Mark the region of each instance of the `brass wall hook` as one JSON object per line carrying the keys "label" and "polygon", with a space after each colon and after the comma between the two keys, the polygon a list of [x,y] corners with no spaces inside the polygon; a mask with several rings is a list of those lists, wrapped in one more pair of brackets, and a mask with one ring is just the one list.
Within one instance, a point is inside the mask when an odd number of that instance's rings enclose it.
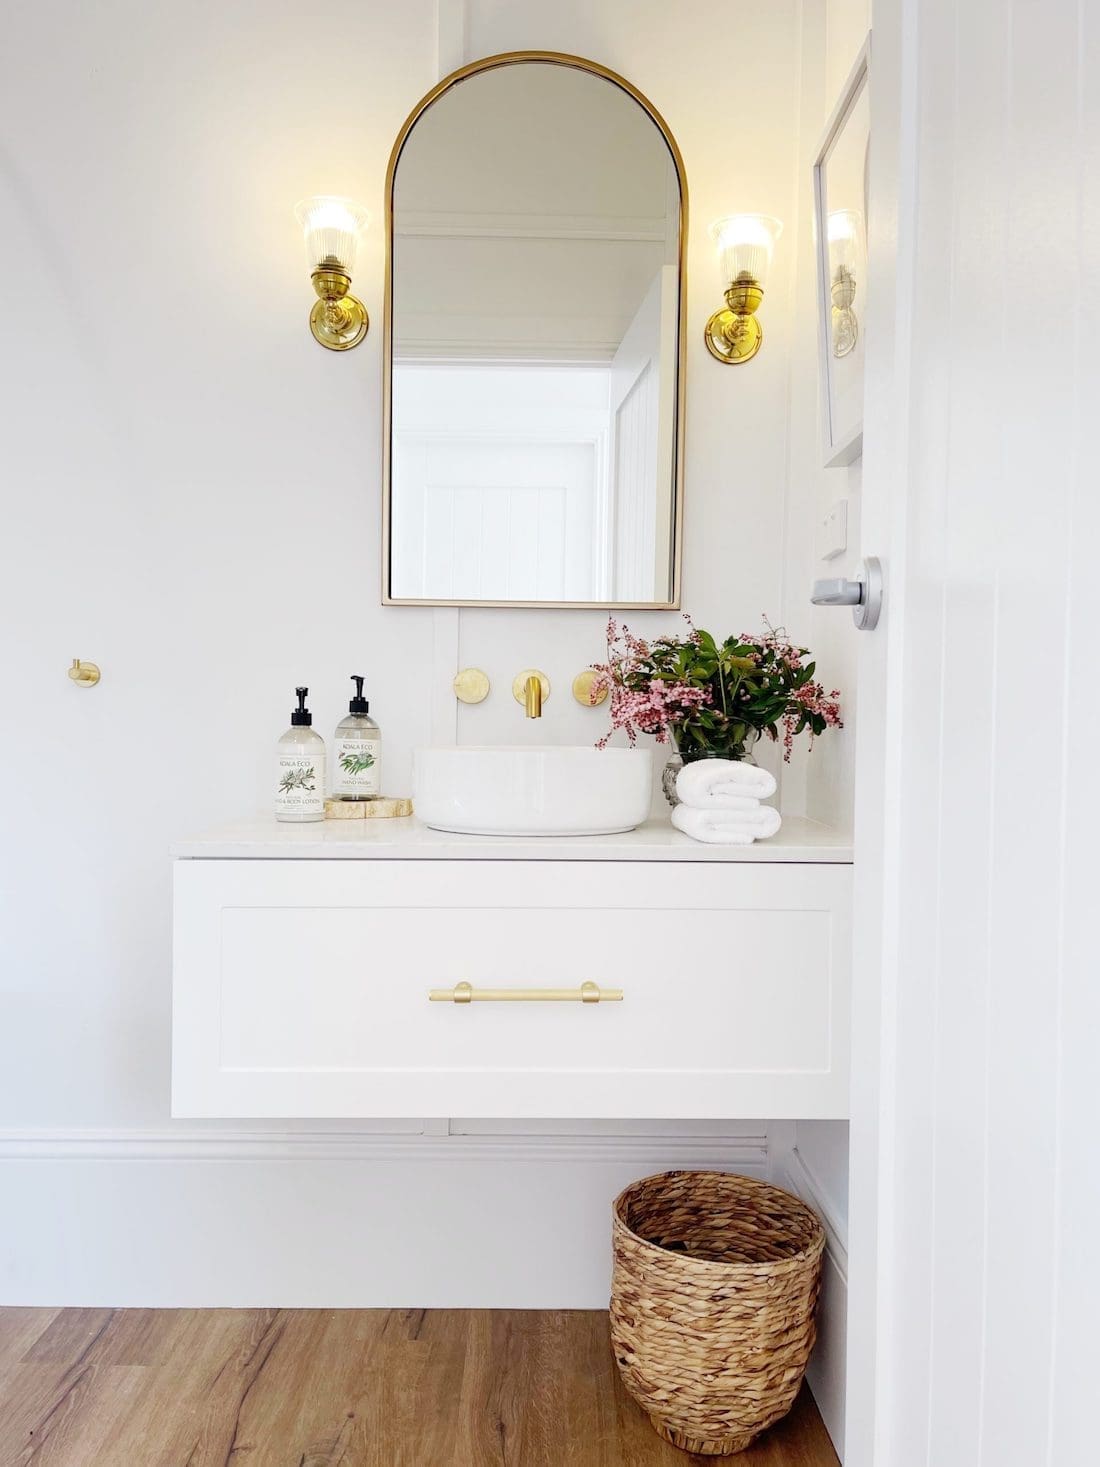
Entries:
{"label": "brass wall hook", "polygon": [[100,669],[95,663],[84,661],[78,658],[74,658],[68,672],[68,677],[77,685],[83,687],[93,687],[100,681],[101,675]]}

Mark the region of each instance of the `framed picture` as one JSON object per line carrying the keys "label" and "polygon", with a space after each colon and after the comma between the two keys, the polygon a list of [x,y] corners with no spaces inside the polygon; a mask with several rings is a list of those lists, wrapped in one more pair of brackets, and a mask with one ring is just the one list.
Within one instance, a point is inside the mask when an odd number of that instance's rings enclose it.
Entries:
{"label": "framed picture", "polygon": [[817,258],[820,376],[822,394],[823,454],[826,468],[852,463],[862,452],[865,339],[864,317],[867,294],[867,258],[868,176],[870,125],[869,79],[871,38],[868,34],[828,123],[813,168],[814,211]]}

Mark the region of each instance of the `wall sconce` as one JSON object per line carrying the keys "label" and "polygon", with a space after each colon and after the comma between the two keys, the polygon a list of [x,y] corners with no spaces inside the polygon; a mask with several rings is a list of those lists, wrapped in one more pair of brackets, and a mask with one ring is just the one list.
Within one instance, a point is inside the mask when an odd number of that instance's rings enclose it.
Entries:
{"label": "wall sconce", "polygon": [[344,351],[357,346],[366,335],[369,323],[367,312],[361,301],[348,293],[355,265],[359,235],[370,219],[367,211],[350,199],[332,196],[316,196],[299,202],[294,212],[302,227],[313,285],[319,299],[312,308],[309,319],[313,336],[323,346],[331,350]]}
{"label": "wall sconce", "polygon": [[854,210],[842,210],[828,214],[827,227],[831,304],[831,339],[832,353],[835,358],[843,358],[854,350],[859,340],[859,322],[853,307],[857,289],[857,274],[863,246],[863,222],[860,213]]}
{"label": "wall sconce", "polygon": [[709,227],[717,246],[727,307],[710,316],[705,329],[706,345],[712,356],[724,364],[739,364],[754,358],[760,347],[763,333],[755,314],[761,303],[775,245],[783,229],[782,223],[773,217],[753,214],[741,214],[724,217]]}

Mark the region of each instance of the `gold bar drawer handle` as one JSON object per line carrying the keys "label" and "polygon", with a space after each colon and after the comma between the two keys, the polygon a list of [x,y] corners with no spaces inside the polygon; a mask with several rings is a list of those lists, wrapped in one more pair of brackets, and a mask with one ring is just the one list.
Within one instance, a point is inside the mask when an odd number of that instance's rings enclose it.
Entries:
{"label": "gold bar drawer handle", "polygon": [[623,1000],[623,989],[603,988],[591,981],[586,981],[576,988],[522,988],[488,989],[476,988],[467,982],[459,982],[451,989],[434,989],[429,992],[429,1001],[468,1004],[475,1002],[580,1002],[586,1004],[596,1004],[602,1002],[619,1002]]}

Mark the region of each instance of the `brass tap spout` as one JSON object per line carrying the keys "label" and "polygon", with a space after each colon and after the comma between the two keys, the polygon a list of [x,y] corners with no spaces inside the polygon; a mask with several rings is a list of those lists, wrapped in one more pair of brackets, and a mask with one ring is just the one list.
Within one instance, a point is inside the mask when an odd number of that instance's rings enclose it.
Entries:
{"label": "brass tap spout", "polygon": [[525,687],[525,711],[527,719],[537,719],[542,717],[542,687],[540,677],[532,673],[526,680]]}
{"label": "brass tap spout", "polygon": [[516,674],[512,683],[512,693],[516,701],[524,706],[526,717],[530,719],[541,718],[544,701],[550,696],[551,688],[548,678],[538,668],[526,668]]}

